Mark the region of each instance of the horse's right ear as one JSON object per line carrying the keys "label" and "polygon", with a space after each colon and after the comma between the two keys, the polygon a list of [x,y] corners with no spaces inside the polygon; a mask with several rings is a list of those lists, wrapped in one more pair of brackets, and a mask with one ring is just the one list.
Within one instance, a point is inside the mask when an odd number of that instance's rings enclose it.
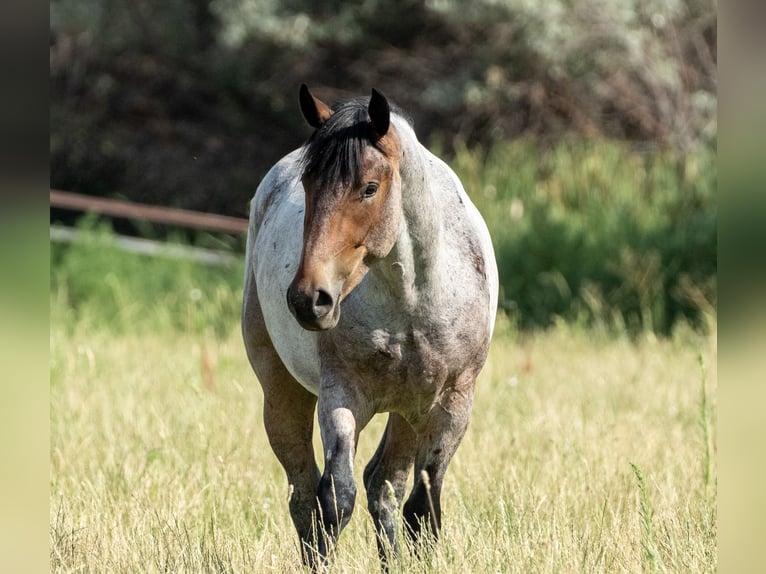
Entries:
{"label": "horse's right ear", "polygon": [[304,82],[300,88],[299,99],[302,113],[309,125],[315,128],[320,128],[333,113],[329,106],[311,94],[307,86]]}

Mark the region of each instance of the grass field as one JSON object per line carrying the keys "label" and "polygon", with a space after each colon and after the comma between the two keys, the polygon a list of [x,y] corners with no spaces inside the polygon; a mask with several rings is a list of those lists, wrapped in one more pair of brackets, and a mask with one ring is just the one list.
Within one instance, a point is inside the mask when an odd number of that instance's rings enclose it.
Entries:
{"label": "grass field", "polygon": [[[544,332],[520,334],[501,321],[477,388],[472,423],[448,473],[442,498],[444,527],[440,544],[426,559],[405,553],[393,572],[715,572],[717,568],[716,374],[717,354],[714,338],[681,327],[668,340],[646,335],[635,340],[560,325]],[[300,572],[295,534],[287,510],[288,486],[262,430],[260,388],[246,361],[236,323],[227,334],[178,329],[118,330],[74,313],[54,296],[51,305],[51,498],[50,511],[51,571],[61,572]],[[367,512],[360,474],[381,436],[384,419],[377,416],[361,435],[356,468],[360,489],[354,516],[342,536],[333,563],[332,572],[379,572],[372,525]]]}

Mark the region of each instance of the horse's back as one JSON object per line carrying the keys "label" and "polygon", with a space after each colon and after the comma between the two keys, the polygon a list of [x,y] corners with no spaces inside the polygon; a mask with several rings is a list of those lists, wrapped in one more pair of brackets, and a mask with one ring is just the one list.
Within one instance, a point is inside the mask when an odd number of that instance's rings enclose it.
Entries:
{"label": "horse's back", "polygon": [[[490,337],[494,327],[498,297],[499,279],[492,241],[485,221],[465,190],[459,178],[449,165],[423,147],[429,169],[429,181],[434,194],[440,197],[444,219],[443,226],[447,233],[447,249],[452,252],[445,258],[447,268],[444,272],[445,279],[457,279],[468,282],[467,289],[475,288],[480,291],[485,290],[489,293],[489,302],[483,315],[489,323]],[[474,273],[465,273],[469,269],[473,269]]]}

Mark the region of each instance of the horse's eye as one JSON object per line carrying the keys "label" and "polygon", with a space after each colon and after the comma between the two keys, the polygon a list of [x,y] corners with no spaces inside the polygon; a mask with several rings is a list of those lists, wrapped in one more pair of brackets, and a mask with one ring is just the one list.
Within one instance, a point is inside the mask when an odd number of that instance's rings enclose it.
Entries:
{"label": "horse's eye", "polygon": [[363,192],[362,197],[365,199],[373,197],[376,193],[379,187],[377,183],[371,182],[367,184],[367,185]]}

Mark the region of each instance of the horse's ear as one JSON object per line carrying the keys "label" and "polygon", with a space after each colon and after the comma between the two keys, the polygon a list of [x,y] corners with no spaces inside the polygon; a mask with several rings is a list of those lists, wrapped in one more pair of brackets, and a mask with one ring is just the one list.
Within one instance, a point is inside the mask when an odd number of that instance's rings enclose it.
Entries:
{"label": "horse's ear", "polygon": [[307,85],[304,82],[300,87],[299,99],[302,113],[309,125],[315,128],[320,128],[333,113],[329,106],[311,94]]}
{"label": "horse's ear", "polygon": [[373,87],[368,109],[368,113],[372,126],[379,137],[383,137],[388,132],[390,121],[390,108],[387,99],[379,92]]}

